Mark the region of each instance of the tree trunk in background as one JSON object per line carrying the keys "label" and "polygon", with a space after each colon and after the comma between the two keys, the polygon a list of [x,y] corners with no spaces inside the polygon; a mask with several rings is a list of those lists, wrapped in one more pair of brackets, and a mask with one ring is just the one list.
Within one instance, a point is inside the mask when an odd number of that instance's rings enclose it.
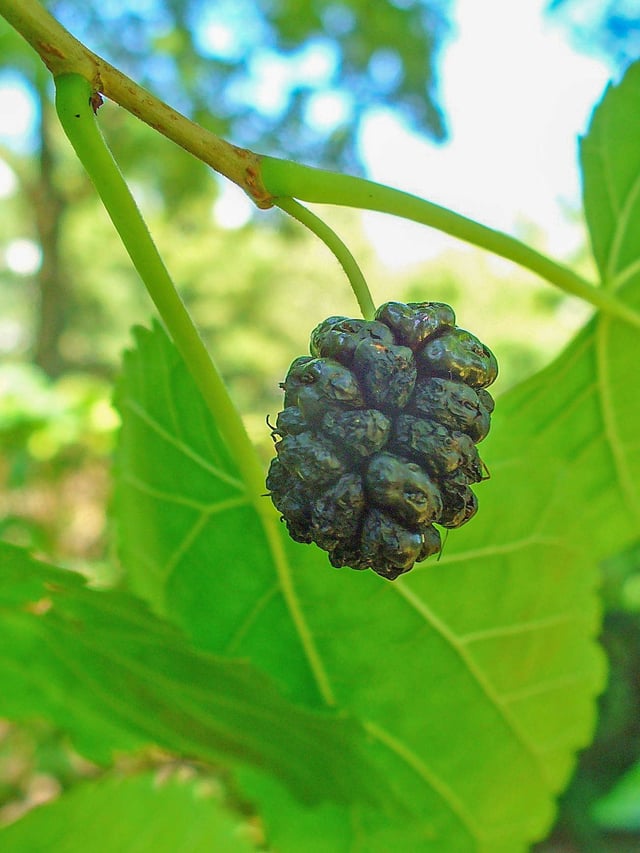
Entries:
{"label": "tree trunk in background", "polygon": [[40,140],[39,172],[33,192],[36,227],[42,254],[42,262],[36,277],[36,283],[39,293],[39,306],[35,325],[34,360],[50,376],[57,376],[64,369],[64,360],[60,351],[60,340],[65,324],[69,299],[69,290],[60,255],[60,223],[66,206],[65,199],[55,186],[53,175],[53,157],[50,128],[52,112],[44,91],[38,86],[40,109],[40,123],[39,132]]}

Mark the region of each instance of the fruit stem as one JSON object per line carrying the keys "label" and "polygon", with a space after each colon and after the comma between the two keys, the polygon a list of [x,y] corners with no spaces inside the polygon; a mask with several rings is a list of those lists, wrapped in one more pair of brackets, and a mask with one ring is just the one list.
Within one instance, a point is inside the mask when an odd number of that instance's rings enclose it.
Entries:
{"label": "fruit stem", "polygon": [[570,269],[533,249],[515,238],[419,197],[385,185],[357,177],[314,168],[278,158],[261,157],[261,176],[264,188],[281,202],[281,198],[286,196],[309,202],[353,207],[396,215],[432,227],[505,258],[533,272],[569,294],[579,297],[606,312],[640,328],[640,314],[608,292],[593,285]]}
{"label": "fruit stem", "polygon": [[354,257],[348,248],[338,235],[320,218],[298,202],[290,198],[274,198],[274,204],[303,224],[319,237],[333,253],[345,271],[364,318],[371,321],[375,314],[375,306],[366,281]]}
{"label": "fruit stem", "polygon": [[177,291],[125,181],[99,129],[91,103],[92,85],[80,74],[65,74],[56,77],[56,108],[63,128],[95,187],[129,255],[185,362],[188,366],[237,463],[252,499],[261,514],[268,511],[268,502],[261,499],[260,494],[264,490],[262,467],[239,414],[232,401],[221,377]]}

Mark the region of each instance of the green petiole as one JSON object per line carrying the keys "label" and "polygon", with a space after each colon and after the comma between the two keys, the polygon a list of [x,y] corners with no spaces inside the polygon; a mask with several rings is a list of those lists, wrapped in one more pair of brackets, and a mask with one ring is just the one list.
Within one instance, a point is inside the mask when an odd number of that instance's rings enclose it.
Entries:
{"label": "green petiole", "polygon": [[266,190],[281,204],[283,196],[308,202],[346,206],[392,214],[432,227],[505,258],[533,272],[569,294],[579,297],[605,312],[640,328],[640,315],[608,291],[594,286],[570,269],[540,253],[515,238],[414,195],[377,183],[357,177],[314,168],[278,158],[262,157],[261,162],[261,177]]}
{"label": "green petiole", "polygon": [[177,291],[125,181],[98,127],[91,104],[92,88],[85,78],[77,74],[65,74],[55,78],[56,88],[56,108],[63,128],[95,187],[132,261],[159,312],[173,340],[189,368],[229,448],[237,462],[250,495],[261,514],[272,514],[270,502],[259,499],[264,487],[262,467],[240,417],[230,397],[222,379]]}
{"label": "green petiole", "polygon": [[306,226],[322,240],[333,253],[345,271],[364,318],[371,321],[375,313],[375,307],[365,279],[355,259],[349,249],[333,230],[321,219],[296,201],[290,198],[275,198],[274,204]]}

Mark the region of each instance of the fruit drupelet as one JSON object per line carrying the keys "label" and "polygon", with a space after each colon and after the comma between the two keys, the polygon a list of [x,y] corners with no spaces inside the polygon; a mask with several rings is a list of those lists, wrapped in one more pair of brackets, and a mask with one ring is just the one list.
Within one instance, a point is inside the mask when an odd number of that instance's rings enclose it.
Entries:
{"label": "fruit drupelet", "polygon": [[442,548],[439,528],[457,528],[469,521],[477,511],[477,499],[470,486],[487,477],[476,447],[489,431],[494,402],[486,388],[495,381],[499,367],[492,352],[471,333],[457,327],[452,307],[438,302],[407,303],[387,302],[378,309],[373,321],[334,316],[321,322],[310,335],[310,356],[295,358],[282,385],[285,405],[272,428],[277,456],[272,460],[266,483],[272,500],[294,541],[316,544],[326,552],[335,568],[370,569],[391,581]]}

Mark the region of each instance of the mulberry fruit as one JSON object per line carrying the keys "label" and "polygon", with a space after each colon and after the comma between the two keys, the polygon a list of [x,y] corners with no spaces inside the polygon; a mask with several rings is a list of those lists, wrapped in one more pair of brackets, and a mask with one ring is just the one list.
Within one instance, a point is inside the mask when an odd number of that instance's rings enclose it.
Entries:
{"label": "mulberry fruit", "polygon": [[267,488],[294,541],[314,543],[327,552],[332,566],[372,570],[391,581],[411,569],[415,563],[441,551],[439,527],[456,529],[471,519],[477,511],[477,499],[470,487],[488,476],[475,445],[488,435],[494,402],[486,388],[495,381],[498,369],[494,354],[471,333],[457,327],[455,314],[449,305],[433,302],[411,303],[387,302],[379,308],[373,322],[334,315],[318,325],[310,336],[310,355],[295,358],[283,383],[284,407],[272,428],[276,452],[267,477]]}

